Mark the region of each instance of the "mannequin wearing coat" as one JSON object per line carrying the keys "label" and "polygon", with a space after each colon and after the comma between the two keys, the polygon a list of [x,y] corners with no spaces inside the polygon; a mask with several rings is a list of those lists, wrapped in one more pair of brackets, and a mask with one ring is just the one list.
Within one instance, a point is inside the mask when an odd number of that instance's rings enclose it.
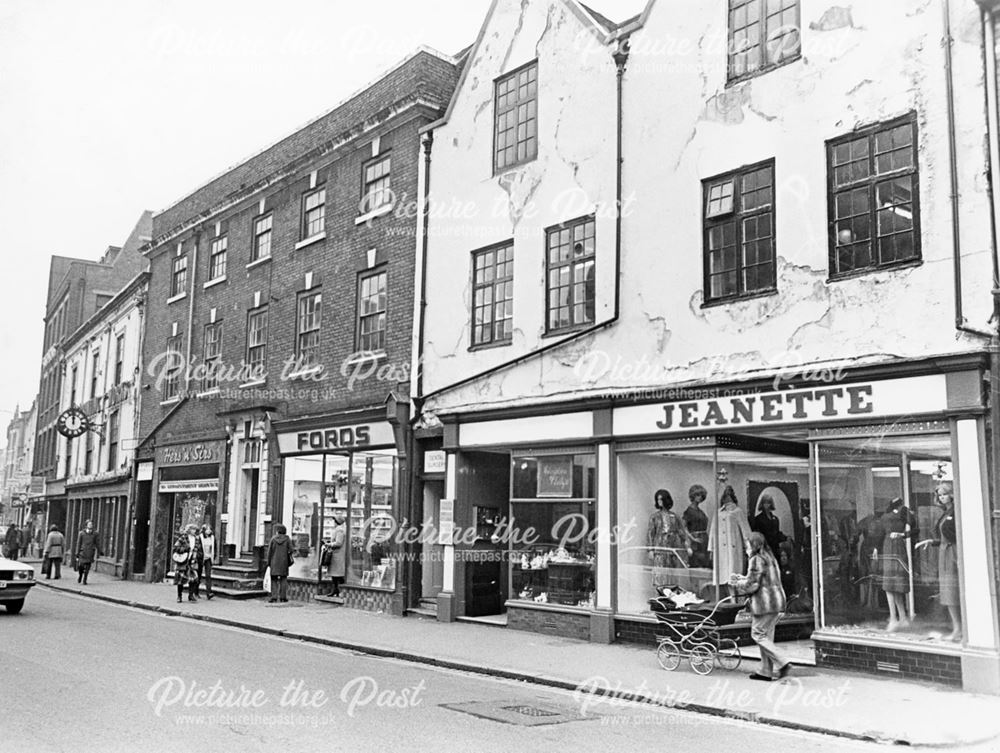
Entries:
{"label": "mannequin wearing coat", "polygon": [[749,538],[751,531],[746,514],[739,506],[733,488],[726,485],[720,500],[720,509],[712,519],[708,542],[709,550],[714,555],[715,571],[715,581],[719,583],[728,583],[731,574],[741,574],[745,568],[745,542]]}

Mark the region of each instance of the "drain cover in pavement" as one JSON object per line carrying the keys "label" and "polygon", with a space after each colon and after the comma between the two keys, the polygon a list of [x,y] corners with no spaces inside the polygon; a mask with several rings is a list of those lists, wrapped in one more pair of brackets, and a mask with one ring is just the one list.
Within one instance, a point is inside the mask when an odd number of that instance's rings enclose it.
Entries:
{"label": "drain cover in pavement", "polygon": [[490,720],[522,726],[535,726],[556,724],[595,718],[594,716],[583,717],[575,708],[562,708],[554,704],[541,702],[505,699],[494,701],[476,701],[441,704],[442,707]]}

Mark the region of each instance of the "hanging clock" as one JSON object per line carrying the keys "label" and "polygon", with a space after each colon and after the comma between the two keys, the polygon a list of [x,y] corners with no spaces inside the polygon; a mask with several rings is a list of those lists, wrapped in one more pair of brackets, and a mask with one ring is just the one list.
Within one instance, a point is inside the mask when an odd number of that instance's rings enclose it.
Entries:
{"label": "hanging clock", "polygon": [[75,438],[80,436],[90,429],[90,422],[86,414],[80,408],[72,407],[63,412],[58,418],[56,424],[57,431],[62,435],[68,438]]}

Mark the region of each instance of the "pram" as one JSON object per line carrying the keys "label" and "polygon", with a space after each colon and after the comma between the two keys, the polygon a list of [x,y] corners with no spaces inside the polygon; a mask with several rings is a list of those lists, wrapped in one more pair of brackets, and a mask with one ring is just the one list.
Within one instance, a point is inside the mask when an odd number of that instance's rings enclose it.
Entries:
{"label": "pram", "polygon": [[649,601],[663,634],[657,634],[657,660],[662,668],[672,671],[679,667],[682,657],[686,657],[692,670],[701,675],[709,675],[717,664],[727,670],[737,670],[741,663],[742,655],[735,640],[720,637],[715,618],[721,607],[732,607],[739,608],[737,600],[730,596],[719,600],[707,613],[676,608],[668,597],[664,596]]}

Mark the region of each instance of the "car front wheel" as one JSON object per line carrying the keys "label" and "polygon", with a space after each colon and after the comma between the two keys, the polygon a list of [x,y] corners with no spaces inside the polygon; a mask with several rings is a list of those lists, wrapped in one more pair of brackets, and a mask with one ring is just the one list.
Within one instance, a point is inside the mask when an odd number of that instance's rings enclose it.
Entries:
{"label": "car front wheel", "polygon": [[24,605],[24,598],[19,600],[6,602],[5,606],[8,612],[12,614],[17,614],[21,612]]}

